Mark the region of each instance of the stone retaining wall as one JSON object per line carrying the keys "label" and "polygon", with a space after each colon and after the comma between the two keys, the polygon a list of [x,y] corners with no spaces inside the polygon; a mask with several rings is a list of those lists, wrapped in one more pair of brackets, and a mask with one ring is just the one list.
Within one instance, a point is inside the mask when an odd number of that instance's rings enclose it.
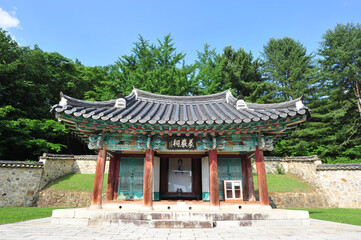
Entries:
{"label": "stone retaining wall", "polygon": [[40,187],[40,189],[44,188],[48,183],[59,178],[60,177],[68,174],[73,173],[73,169],[74,159],[73,155],[52,154],[48,154],[44,153],[43,156],[39,157],[39,162],[43,163],[44,165],[44,171]]}
{"label": "stone retaining wall", "polygon": [[[89,207],[91,203],[92,196],[91,192],[78,191],[74,191],[56,190],[48,188],[41,191],[40,191],[39,195],[39,199],[37,205],[39,207]],[[102,194],[102,199],[105,200],[105,194]]]}
{"label": "stone retaining wall", "polygon": [[326,195],[321,192],[316,192],[296,193],[290,192],[288,193],[270,193],[270,205],[274,208],[327,208],[329,207],[328,198]]}
{"label": "stone retaining wall", "polygon": [[38,198],[39,188],[44,167],[42,163],[31,163],[16,161],[0,161],[0,207],[12,207],[27,206],[25,207],[33,206]]}
{"label": "stone retaining wall", "polygon": [[336,164],[334,165],[322,165],[318,166],[316,171],[317,181],[316,183],[318,188],[322,191],[327,194],[330,207],[349,208],[361,208],[361,164]]}
{"label": "stone retaining wall", "polygon": [[[361,164],[321,164],[321,160],[316,156],[308,156],[304,157],[265,157],[266,173],[277,173],[277,169],[283,169],[285,173],[290,173],[305,182],[313,186],[321,192],[327,199],[329,207],[338,208],[361,208]],[[253,166],[254,170],[255,173],[255,166]]]}

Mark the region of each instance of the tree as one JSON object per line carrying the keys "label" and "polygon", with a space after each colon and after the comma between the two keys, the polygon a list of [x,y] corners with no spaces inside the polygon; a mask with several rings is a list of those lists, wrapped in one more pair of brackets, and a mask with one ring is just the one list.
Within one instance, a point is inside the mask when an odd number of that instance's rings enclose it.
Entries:
{"label": "tree", "polygon": [[97,86],[95,92],[101,96],[100,100],[108,100],[117,97],[118,93],[129,94],[134,87],[147,91],[155,93],[181,96],[191,94],[198,87],[198,83],[194,78],[195,67],[192,65],[185,65],[184,60],[185,54],[176,52],[173,41],[170,35],[166,35],[162,40],[158,40],[158,45],[151,44],[141,36],[139,38],[132,50],[133,54],[128,56],[124,55],[113,65],[108,66],[104,69],[107,73],[106,78]]}
{"label": "tree", "polygon": [[[324,163],[349,163],[360,162],[361,156],[361,121],[356,103],[355,92],[351,89],[355,82],[352,77],[358,76],[359,73],[351,72],[355,67],[350,66],[353,58],[349,56],[358,51],[354,47],[352,51],[348,48],[352,46],[350,39],[342,40],[343,34],[339,33],[340,28],[344,30],[344,25],[337,25],[334,31],[328,30],[324,36],[324,42],[321,43],[319,64],[317,74],[313,74],[316,81],[312,85],[316,91],[307,97],[309,101],[308,107],[312,110],[312,117],[302,126],[300,126],[288,136],[276,145],[274,153],[281,155],[309,155],[316,154],[322,159]],[[335,36],[331,36],[334,32],[338,32]]]}
{"label": "tree", "polygon": [[14,159],[18,160],[31,159],[37,159],[41,153],[51,151],[58,152],[64,150],[68,146],[68,151],[71,151],[71,146],[76,146],[74,153],[80,153],[84,151],[82,147],[78,151],[80,144],[68,132],[64,125],[60,124],[49,111],[51,106],[59,101],[59,92],[63,91],[68,94],[80,98],[84,98],[84,92],[91,90],[93,83],[97,79],[87,79],[82,77],[82,68],[86,68],[73,63],[71,60],[64,57],[58,53],[49,53],[42,51],[37,45],[32,49],[28,47],[21,47],[4,31],[0,31],[0,138],[0,157],[4,159]]}
{"label": "tree", "polygon": [[203,52],[198,52],[198,59],[196,63],[198,73],[196,78],[200,83],[201,93],[206,94],[215,93],[229,89],[232,89],[236,95],[244,95],[248,101],[259,102],[263,102],[268,95],[269,84],[264,81],[259,70],[259,63],[258,59],[254,60],[251,52],[248,53],[242,48],[236,51],[230,45],[224,48],[222,55],[217,54],[215,49],[210,49],[210,47],[207,43],[204,47]]}
{"label": "tree", "polygon": [[271,38],[264,47],[262,66],[264,76],[272,83],[276,86],[276,97],[283,101],[291,100],[303,95],[307,98],[315,92],[314,86],[315,82],[314,73],[315,75],[315,68],[312,55],[306,53],[306,49],[300,42],[296,42],[293,38],[286,37],[279,39]]}
{"label": "tree", "polygon": [[356,102],[360,118],[361,116],[361,24],[356,24],[348,23],[346,24],[337,24],[333,30],[327,30],[322,38],[321,47],[319,50],[319,54],[323,57],[320,61],[324,71],[335,86],[343,89],[343,99],[347,98],[352,94]]}
{"label": "tree", "polygon": [[254,102],[264,102],[271,97],[272,92],[272,88],[270,84],[266,82],[262,77],[260,70],[260,64],[259,59],[254,59],[252,53],[253,52],[246,52],[243,48],[239,48],[237,51],[230,46],[224,48],[222,55],[220,63],[222,67],[222,77],[224,81],[230,83],[230,87],[235,90],[235,95],[244,95],[246,100]]}
{"label": "tree", "polygon": [[203,52],[197,51],[198,58],[196,61],[196,65],[197,71],[196,80],[199,82],[200,86],[196,94],[199,95],[206,95],[220,92],[225,90],[231,87],[229,82],[224,81],[222,73],[222,62],[221,55],[217,54],[216,49],[211,49],[209,44],[205,44],[204,47]]}

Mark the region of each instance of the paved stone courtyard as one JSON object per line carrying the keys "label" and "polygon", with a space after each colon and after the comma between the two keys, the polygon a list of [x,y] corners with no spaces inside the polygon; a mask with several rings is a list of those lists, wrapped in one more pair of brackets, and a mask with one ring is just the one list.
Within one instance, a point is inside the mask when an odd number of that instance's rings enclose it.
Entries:
{"label": "paved stone courtyard", "polygon": [[166,240],[178,239],[185,240],[199,240],[208,239],[215,240],[258,239],[262,240],[285,239],[312,239],[319,240],[324,239],[330,240],[334,239],[351,240],[361,240],[361,226],[356,226],[311,219],[311,227],[289,227],[283,226],[279,227],[268,227],[264,228],[260,227],[221,228],[205,229],[163,229],[128,227],[90,227],[67,225],[52,225],[50,217],[41,219],[2,225],[0,225],[0,240],[24,239],[29,240],[60,240],[73,239],[78,240],[82,239],[87,240],[98,239],[107,240],[124,239],[145,240],[149,239]]}

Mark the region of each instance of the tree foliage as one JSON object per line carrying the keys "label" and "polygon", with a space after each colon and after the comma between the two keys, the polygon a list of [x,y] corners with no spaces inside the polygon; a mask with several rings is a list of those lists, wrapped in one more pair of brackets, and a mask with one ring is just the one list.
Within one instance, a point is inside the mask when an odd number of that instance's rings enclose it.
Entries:
{"label": "tree foliage", "polygon": [[323,40],[321,43],[321,47],[318,54],[323,57],[320,61],[321,65],[322,65],[324,74],[332,81],[334,89],[335,88],[344,90],[340,96],[342,99],[354,98],[357,106],[360,117],[361,117],[361,25],[349,23],[347,25],[339,24],[332,30],[327,30],[323,36]]}
{"label": "tree foliage", "polygon": [[264,47],[262,67],[264,76],[275,86],[275,96],[278,101],[285,101],[295,99],[303,95],[307,96],[312,93],[316,78],[314,77],[315,71],[315,67],[313,61],[313,57],[311,54],[307,54],[306,49],[302,44],[289,37],[285,37],[281,39],[271,38]]}
{"label": "tree foliage", "polygon": [[194,92],[198,85],[197,81],[194,80],[194,73],[195,67],[192,65],[186,65],[184,61],[185,54],[176,52],[173,41],[170,35],[166,35],[163,40],[158,40],[158,45],[151,44],[140,35],[137,43],[135,42],[131,55],[124,55],[118,59],[115,64],[106,67],[107,76],[100,83],[95,89],[96,94],[99,100],[107,100],[112,98],[116,98],[119,93],[128,94],[132,91],[133,87],[150,92],[169,95],[189,95]]}

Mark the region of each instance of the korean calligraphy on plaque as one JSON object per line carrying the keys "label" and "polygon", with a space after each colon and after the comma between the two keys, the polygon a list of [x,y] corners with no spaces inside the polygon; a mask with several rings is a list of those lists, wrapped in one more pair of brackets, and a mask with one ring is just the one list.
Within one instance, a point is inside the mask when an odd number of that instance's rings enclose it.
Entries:
{"label": "korean calligraphy on plaque", "polygon": [[167,140],[167,148],[170,150],[192,150],[196,149],[196,141],[195,137],[189,137],[183,136],[185,137],[169,137]]}

